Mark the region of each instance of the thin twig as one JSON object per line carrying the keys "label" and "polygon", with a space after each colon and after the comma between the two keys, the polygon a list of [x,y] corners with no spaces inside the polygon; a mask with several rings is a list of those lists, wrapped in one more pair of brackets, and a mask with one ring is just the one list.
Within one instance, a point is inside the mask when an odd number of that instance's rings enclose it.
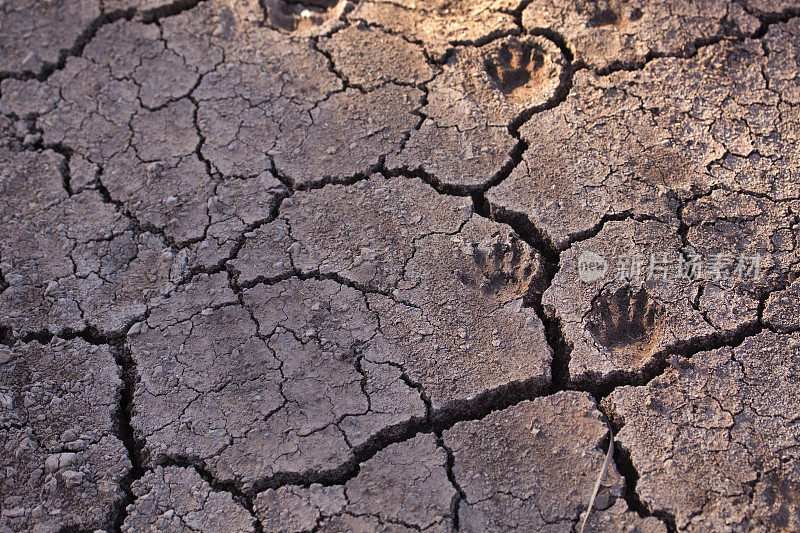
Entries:
{"label": "thin twig", "polygon": [[614,444],[614,437],[613,432],[609,427],[609,445],[607,454],[601,470],[594,487],[594,489],[590,499],[588,508],[586,512],[580,529],[580,533],[583,533],[590,514],[593,508],[595,499],[597,495],[603,478],[607,469],[610,459],[613,454]]}

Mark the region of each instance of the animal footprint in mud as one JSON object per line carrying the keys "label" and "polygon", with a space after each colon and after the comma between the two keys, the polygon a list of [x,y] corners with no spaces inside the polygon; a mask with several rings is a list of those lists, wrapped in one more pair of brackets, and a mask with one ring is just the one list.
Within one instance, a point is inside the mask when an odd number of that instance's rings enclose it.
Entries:
{"label": "animal footprint in mud", "polygon": [[349,4],[346,0],[306,0],[302,2],[294,0],[266,0],[264,4],[268,14],[268,21],[271,26],[281,31],[298,34],[313,35],[317,30],[324,31],[321,27],[327,22],[339,18]]}
{"label": "animal footprint in mud", "polygon": [[587,317],[587,329],[598,344],[612,353],[623,357],[640,359],[649,357],[664,334],[664,309],[662,305],[650,298],[644,288],[635,291],[629,286],[624,286],[613,292],[604,291],[594,303]]}
{"label": "animal footprint in mud", "polygon": [[559,81],[560,70],[554,58],[559,56],[558,51],[546,48],[547,43],[536,37],[521,39],[510,37],[496,44],[488,45],[485,54],[484,67],[489,77],[510,102],[521,105],[543,102],[553,92]]}
{"label": "animal footprint in mud", "polygon": [[503,236],[496,235],[491,241],[473,245],[470,253],[474,263],[474,272],[470,275],[461,274],[461,281],[466,285],[476,284],[484,294],[496,294],[509,291],[520,296],[524,295],[539,272],[538,267],[538,259],[528,246],[513,233]]}
{"label": "animal footprint in mud", "polygon": [[635,22],[641,19],[643,15],[642,10],[637,7],[629,8],[623,8],[620,2],[614,1],[604,6],[605,2],[600,2],[588,5],[587,7],[591,6],[593,10],[587,21],[587,27],[592,28],[592,27],[615,26],[618,28],[626,28],[629,22]]}

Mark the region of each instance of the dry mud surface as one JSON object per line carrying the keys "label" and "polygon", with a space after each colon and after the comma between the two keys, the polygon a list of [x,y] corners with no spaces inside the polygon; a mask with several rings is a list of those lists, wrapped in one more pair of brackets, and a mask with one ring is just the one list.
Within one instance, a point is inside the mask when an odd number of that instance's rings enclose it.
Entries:
{"label": "dry mud surface", "polygon": [[[418,0],[109,0],[0,2],[0,520],[0,531],[577,531],[614,433],[616,446],[586,528],[591,531],[798,531],[800,520],[800,4],[767,0],[690,1]],[[685,269],[713,259],[704,272]]]}

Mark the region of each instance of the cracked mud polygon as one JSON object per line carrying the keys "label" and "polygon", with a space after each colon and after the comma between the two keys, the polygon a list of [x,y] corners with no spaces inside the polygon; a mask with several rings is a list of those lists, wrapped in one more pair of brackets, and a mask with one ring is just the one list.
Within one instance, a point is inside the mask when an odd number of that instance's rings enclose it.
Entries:
{"label": "cracked mud polygon", "polygon": [[[121,531],[641,531],[798,531],[800,519],[800,4],[770,0],[705,1],[405,0],[8,0],[0,3],[0,477],[0,532]],[[612,434],[615,450],[603,470]]]}

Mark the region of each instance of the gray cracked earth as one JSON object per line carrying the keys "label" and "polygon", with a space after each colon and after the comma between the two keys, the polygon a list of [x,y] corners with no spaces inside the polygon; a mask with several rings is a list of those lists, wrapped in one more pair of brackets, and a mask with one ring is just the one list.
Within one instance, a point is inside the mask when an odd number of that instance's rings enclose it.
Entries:
{"label": "gray cracked earth", "polygon": [[[800,4],[767,0],[702,1],[404,0],[146,0],[6,1],[0,3],[0,514],[0,531],[576,531],[584,515],[613,431],[616,447],[586,527],[591,531],[800,531]],[[731,261],[711,276],[660,276],[645,263],[612,277],[617,258],[658,256],[686,262],[695,257],[760,257],[760,268],[742,280]],[[580,268],[586,257],[602,259],[610,275],[587,281]]]}

